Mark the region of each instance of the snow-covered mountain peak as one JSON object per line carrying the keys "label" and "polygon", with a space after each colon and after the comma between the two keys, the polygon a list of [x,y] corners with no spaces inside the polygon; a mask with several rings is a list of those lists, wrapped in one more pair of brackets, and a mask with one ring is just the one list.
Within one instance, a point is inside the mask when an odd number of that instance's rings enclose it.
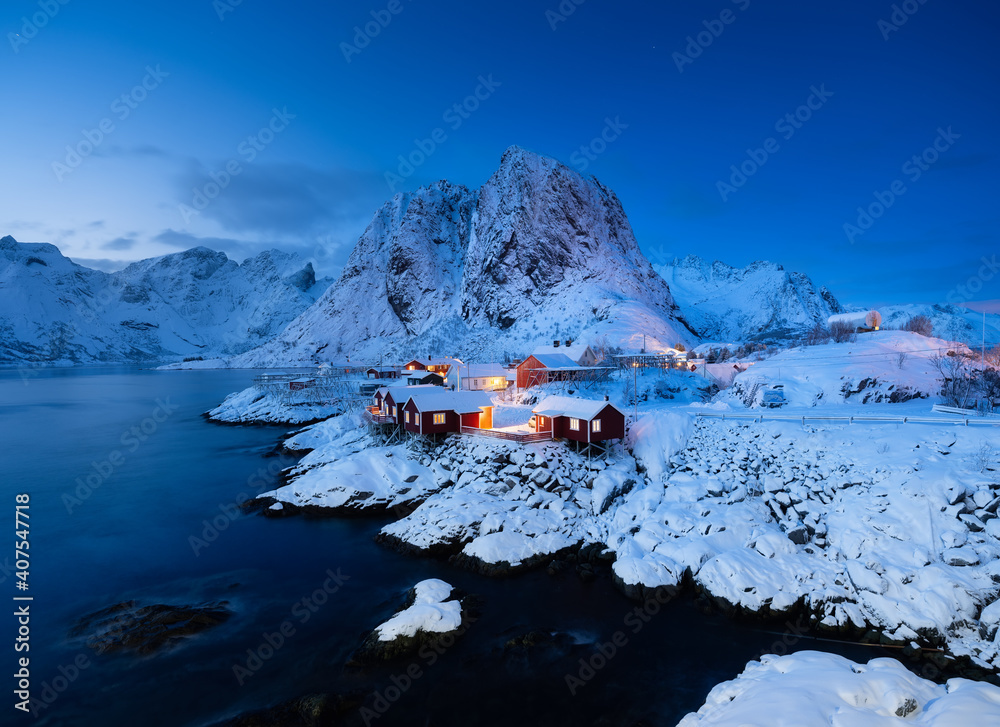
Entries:
{"label": "snow-covered mountain peak", "polygon": [[392,198],[377,212],[352,253],[339,280],[316,305],[292,324],[273,345],[239,358],[238,365],[317,361],[325,356],[438,353],[479,355],[496,344],[511,354],[529,351],[541,340],[570,336],[581,341],[606,334],[625,346],[644,333],[665,345],[695,340],[678,315],[667,286],[642,254],[618,198],[594,178],[585,178],[556,160],[514,146],[505,150],[498,168],[478,191],[443,181]]}

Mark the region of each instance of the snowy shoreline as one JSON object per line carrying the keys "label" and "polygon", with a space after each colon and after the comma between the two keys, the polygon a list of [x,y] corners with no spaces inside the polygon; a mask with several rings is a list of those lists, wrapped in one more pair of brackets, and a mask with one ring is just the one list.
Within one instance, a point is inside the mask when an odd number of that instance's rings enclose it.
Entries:
{"label": "snowy shoreline", "polygon": [[[973,467],[979,440],[996,432],[930,425],[854,425],[777,422],[750,423],[693,418],[689,410],[679,407],[647,413],[636,426],[631,453],[617,452],[611,462],[585,460],[558,443],[523,445],[471,436],[452,436],[439,443],[379,446],[350,417],[334,417],[294,433],[284,444],[289,450],[309,450],[278,489],[260,495],[254,507],[270,517],[301,513],[312,516],[370,515],[393,518],[375,538],[397,551],[441,558],[489,576],[507,576],[533,568],[585,562],[607,573],[627,596],[639,600],[660,588],[683,592],[731,616],[771,622],[804,617],[815,634],[906,647],[906,656],[929,659],[940,671],[996,680],[1000,651],[994,639],[1000,608],[984,609],[996,595],[995,579],[1000,579],[1000,483]],[[913,522],[931,517],[937,546]]]}

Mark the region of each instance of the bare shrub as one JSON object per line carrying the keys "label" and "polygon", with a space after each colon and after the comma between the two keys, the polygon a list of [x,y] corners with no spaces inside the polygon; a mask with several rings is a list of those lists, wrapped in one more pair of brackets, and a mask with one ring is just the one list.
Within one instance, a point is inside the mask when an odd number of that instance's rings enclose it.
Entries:
{"label": "bare shrub", "polygon": [[811,346],[819,345],[828,342],[831,337],[831,331],[821,323],[817,322],[813,328],[807,333],[804,341],[804,345]]}
{"label": "bare shrub", "polygon": [[992,471],[997,461],[997,453],[993,446],[985,440],[982,440],[978,449],[973,454],[973,467],[980,473],[984,473],[988,470]]}
{"label": "bare shrub", "polygon": [[901,351],[897,353],[895,360],[898,369],[902,369],[907,361],[908,356],[906,352]]}
{"label": "bare shrub", "polygon": [[930,319],[925,315],[920,314],[913,316],[902,325],[900,330],[912,332],[929,338],[933,332],[933,325]]}
{"label": "bare shrub", "polygon": [[856,329],[853,324],[843,321],[834,321],[830,326],[830,333],[833,341],[837,343],[852,342],[856,341]]}

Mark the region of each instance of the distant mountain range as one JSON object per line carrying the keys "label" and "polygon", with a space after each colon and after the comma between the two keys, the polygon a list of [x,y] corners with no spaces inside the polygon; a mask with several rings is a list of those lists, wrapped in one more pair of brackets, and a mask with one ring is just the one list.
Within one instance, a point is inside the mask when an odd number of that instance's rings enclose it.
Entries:
{"label": "distant mountain range", "polygon": [[0,364],[45,362],[78,363],[145,361],[238,354],[273,338],[329,286],[330,279],[316,280],[313,269],[296,255],[272,250],[238,264],[223,254],[202,247],[134,263],[113,274],[82,267],[63,256],[53,244],[19,243],[9,236],[0,239]]}
{"label": "distant mountain range", "polygon": [[[182,357],[231,357],[229,365],[241,367],[303,365],[349,357],[394,359],[441,353],[489,361],[527,353],[540,343],[566,339],[653,350],[678,343],[772,341],[797,337],[844,308],[826,288],[817,289],[809,277],[764,261],[740,269],[690,256],[654,267],[643,255],[616,194],[592,177],[585,177],[557,161],[514,146],[504,152],[498,170],[476,191],[443,181],[394,197],[379,209],[357,243],[336,284],[315,279],[312,267],[294,255],[270,250],[238,265],[221,253],[202,248],[141,261],[111,275],[74,264],[49,244],[20,244],[8,236],[0,240],[0,363],[176,360]],[[938,337],[977,343],[979,314],[957,306],[896,306],[882,310],[885,326],[897,327],[917,312],[930,316]],[[1000,316],[988,316],[988,343],[1000,340]]]}
{"label": "distant mountain range", "polygon": [[709,263],[696,256],[688,256],[668,264],[654,266],[657,272],[667,281],[674,298],[689,324],[703,340],[715,342],[766,341],[798,336],[813,327],[817,321],[825,322],[832,314],[844,312],[844,308],[824,286],[818,290],[806,274],[785,271],[782,266],[759,260],[740,270],[720,262]]}

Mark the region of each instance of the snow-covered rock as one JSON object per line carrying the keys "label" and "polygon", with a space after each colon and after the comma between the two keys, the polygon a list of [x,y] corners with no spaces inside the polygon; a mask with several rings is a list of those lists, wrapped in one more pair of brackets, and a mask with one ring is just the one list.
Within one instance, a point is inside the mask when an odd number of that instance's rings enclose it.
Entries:
{"label": "snow-covered rock", "polygon": [[372,631],[351,658],[351,665],[369,664],[387,661],[407,655],[428,647],[436,649],[447,648],[464,632],[475,619],[466,606],[468,599],[459,600],[459,595],[451,585],[439,579],[427,579],[416,584],[408,593],[404,607]]}
{"label": "snow-covered rock", "polygon": [[415,584],[413,604],[398,613],[375,629],[380,641],[392,641],[399,637],[413,637],[420,633],[448,633],[458,629],[462,622],[462,610],[460,601],[450,600],[453,589],[451,585],[439,579],[428,579]]}
{"label": "snow-covered rock", "polygon": [[736,679],[718,685],[710,692],[703,707],[683,718],[677,727],[747,727],[751,725],[793,725],[797,727],[827,727],[831,725],[874,727],[902,724],[930,727],[1000,724],[1000,687],[958,678],[939,685],[916,676],[894,659],[879,658],[862,665],[836,655],[805,651],[781,657],[768,655],[750,663]]}
{"label": "snow-covered rock", "polygon": [[311,390],[305,390],[301,392],[289,392],[278,396],[274,391],[256,386],[252,386],[230,395],[220,404],[205,414],[210,420],[230,424],[306,424],[342,413],[344,410],[342,404],[317,402]]}

